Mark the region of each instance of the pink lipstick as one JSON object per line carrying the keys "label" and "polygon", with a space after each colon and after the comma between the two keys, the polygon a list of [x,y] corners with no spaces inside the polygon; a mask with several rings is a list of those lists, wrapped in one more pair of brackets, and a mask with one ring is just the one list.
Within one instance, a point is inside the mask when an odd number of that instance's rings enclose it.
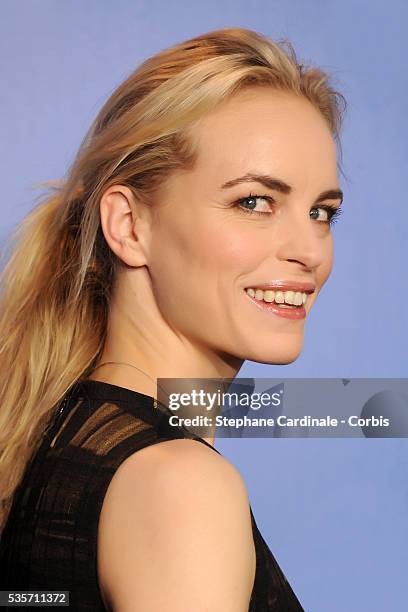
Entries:
{"label": "pink lipstick", "polygon": [[[274,302],[267,302],[263,300],[259,300],[249,295],[245,289],[246,296],[261,310],[272,313],[284,318],[294,320],[304,319],[306,316],[306,311],[303,304],[299,305],[278,304]],[[255,292],[257,289],[277,291],[295,291],[310,294],[315,291],[315,284],[297,281],[271,281],[273,282],[256,284],[250,286]]]}
{"label": "pink lipstick", "polygon": [[250,285],[246,288],[251,287],[255,289],[268,290],[273,290],[288,291],[290,290],[302,292],[310,294],[315,291],[315,285],[309,282],[291,281],[272,281],[270,282]]}

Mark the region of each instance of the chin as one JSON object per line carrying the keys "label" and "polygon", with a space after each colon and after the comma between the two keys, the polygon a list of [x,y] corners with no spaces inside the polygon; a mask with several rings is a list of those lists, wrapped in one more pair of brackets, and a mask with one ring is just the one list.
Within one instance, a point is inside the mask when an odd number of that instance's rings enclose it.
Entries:
{"label": "chin", "polygon": [[261,344],[257,346],[252,346],[250,351],[248,351],[244,359],[260,363],[274,365],[287,365],[297,360],[302,353],[304,336],[300,335],[296,337],[284,337],[268,340],[269,348],[266,348],[266,344],[265,341]]}
{"label": "chin", "polygon": [[298,353],[289,355],[279,356],[275,359],[263,362],[267,363],[271,365],[287,365],[297,360],[300,354],[299,351]]}
{"label": "chin", "polygon": [[300,353],[298,353],[294,356],[289,356],[281,359],[281,360],[272,362],[271,365],[287,365],[294,362],[299,357]]}
{"label": "chin", "polygon": [[273,353],[265,354],[265,351],[260,351],[255,354],[249,355],[244,358],[248,360],[259,363],[271,365],[287,365],[294,362],[299,357],[301,353],[301,348],[296,350],[284,350],[274,351]]}

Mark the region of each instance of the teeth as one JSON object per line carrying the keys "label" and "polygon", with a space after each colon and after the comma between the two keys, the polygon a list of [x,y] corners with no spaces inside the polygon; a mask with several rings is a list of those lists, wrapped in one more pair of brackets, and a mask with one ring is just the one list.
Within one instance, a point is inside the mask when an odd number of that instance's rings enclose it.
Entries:
{"label": "teeth", "polygon": [[303,303],[303,294],[300,292],[296,292],[294,296],[294,304],[297,305],[302,305]]}
{"label": "teeth", "polygon": [[293,305],[297,306],[304,305],[307,299],[307,294],[302,292],[296,292],[292,290],[286,291],[282,291],[264,290],[253,288],[246,289],[249,296],[253,297],[260,301],[262,300],[266,302],[274,302],[278,304],[286,304]]}
{"label": "teeth", "polygon": [[295,298],[295,292],[293,291],[286,291],[284,295],[284,299],[285,303],[294,305],[295,303],[294,296]]}

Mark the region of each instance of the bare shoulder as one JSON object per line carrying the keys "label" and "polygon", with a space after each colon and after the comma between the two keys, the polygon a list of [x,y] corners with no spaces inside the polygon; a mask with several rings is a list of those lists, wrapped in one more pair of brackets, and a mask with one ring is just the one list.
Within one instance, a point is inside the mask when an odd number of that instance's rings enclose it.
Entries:
{"label": "bare shoulder", "polygon": [[123,462],[113,476],[104,499],[98,530],[98,576],[104,598],[115,612],[162,610],[166,612],[180,612],[202,609],[227,612],[247,610],[255,573],[255,553],[247,489],[240,473],[228,460],[199,441],[187,439],[164,441],[136,452]]}

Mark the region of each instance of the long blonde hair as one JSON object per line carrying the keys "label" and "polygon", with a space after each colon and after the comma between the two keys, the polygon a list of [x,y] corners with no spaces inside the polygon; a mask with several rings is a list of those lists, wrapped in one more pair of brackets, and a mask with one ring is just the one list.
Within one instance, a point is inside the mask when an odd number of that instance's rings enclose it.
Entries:
{"label": "long blonde hair", "polygon": [[159,187],[173,171],[194,167],[195,153],[187,130],[194,122],[245,86],[267,86],[306,97],[323,115],[337,143],[346,101],[330,84],[328,75],[320,69],[299,64],[292,46],[288,41],[275,42],[261,34],[244,28],[226,28],[198,36],[160,52],[142,63],[114,92],[102,108],[87,133],[63,181],[43,183],[48,189],[47,195],[22,221],[9,240],[11,251],[0,277],[0,484],[0,529],[4,527],[15,491],[21,481],[27,462],[37,446],[61,399],[79,378],[86,377],[95,366],[102,352],[106,335],[109,306],[117,271],[121,264],[107,245],[100,227],[99,204],[102,193],[114,184],[126,184],[135,196],[152,205]]}

